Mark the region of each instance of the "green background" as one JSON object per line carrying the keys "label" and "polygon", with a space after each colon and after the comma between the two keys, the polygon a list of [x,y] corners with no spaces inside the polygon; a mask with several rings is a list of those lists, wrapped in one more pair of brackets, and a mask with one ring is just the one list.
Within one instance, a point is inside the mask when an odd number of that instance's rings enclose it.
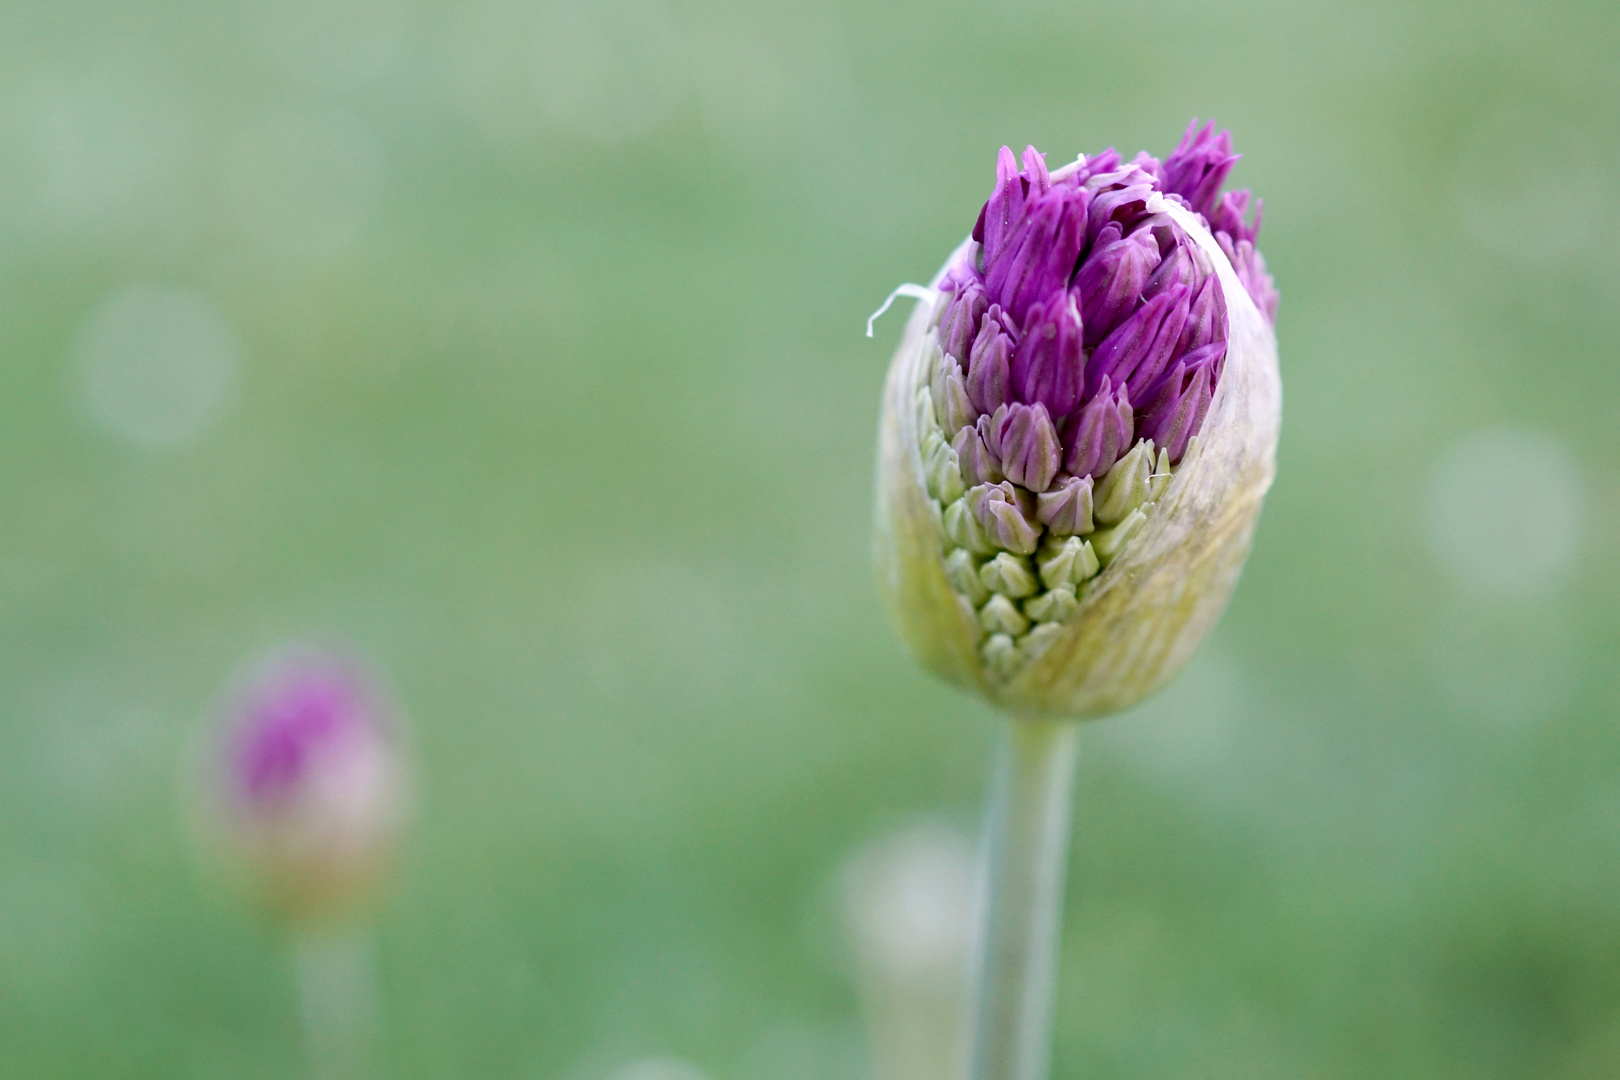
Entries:
{"label": "green background", "polygon": [[[1245,155],[1233,178],[1267,200],[1262,246],[1279,286],[1285,410],[1278,476],[1242,586],[1200,658],[1165,696],[1084,732],[1053,1068],[1058,1077],[1606,1077],[1620,1073],[1620,557],[1620,211],[1620,15],[1612,4],[1250,3],[799,5],[382,0],[145,3],[11,0],[0,30],[0,1066],[5,1077],[275,1077],[304,1075],[288,945],[203,881],[183,829],[182,757],[228,671],[283,639],[314,634],[353,640],[386,670],[413,723],[420,763],[419,822],[375,932],[389,1076],[599,1080],[617,1060],[677,1054],[719,1080],[863,1076],[863,1028],[839,913],[839,866],[862,842],[918,817],[973,829],[994,731],[993,715],[917,671],[884,621],[869,572],[870,474],[879,386],[906,307],[865,340],[862,321],[896,282],[926,279],[975,220],[1001,143],[1039,145],[1054,164],[1109,145],[1168,153],[1191,115],[1218,117]],[[196,332],[145,382],[105,361],[95,327],[154,296],[182,297]]]}

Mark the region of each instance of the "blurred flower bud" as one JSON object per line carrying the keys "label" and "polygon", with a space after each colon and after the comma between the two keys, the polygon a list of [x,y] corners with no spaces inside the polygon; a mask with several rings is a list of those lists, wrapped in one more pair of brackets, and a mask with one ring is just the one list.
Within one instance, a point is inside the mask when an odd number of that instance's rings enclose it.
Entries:
{"label": "blurred flower bud", "polygon": [[271,655],[226,692],[222,715],[202,753],[201,822],[228,865],[273,916],[303,926],[349,914],[372,897],[390,870],[398,839],[409,818],[407,754],[401,722],[377,684],[353,656],[327,649],[298,645]]}
{"label": "blurred flower bud", "polygon": [[[931,290],[906,285],[907,294],[921,296],[889,371],[880,436],[876,549],[885,596],[911,650],[931,669],[1016,713],[1093,716],[1124,708],[1160,687],[1184,664],[1224,607],[1247,555],[1261,500],[1271,482],[1281,407],[1273,322],[1278,297],[1255,245],[1261,214],[1246,192],[1220,192],[1236,157],[1228,134],[1194,122],[1164,163],[1144,154],[1126,165],[1112,149],[1050,172],[1035,148],[998,156],[995,185],[970,238],[947,261]],[[962,494],[943,474],[951,458],[961,473]]]}

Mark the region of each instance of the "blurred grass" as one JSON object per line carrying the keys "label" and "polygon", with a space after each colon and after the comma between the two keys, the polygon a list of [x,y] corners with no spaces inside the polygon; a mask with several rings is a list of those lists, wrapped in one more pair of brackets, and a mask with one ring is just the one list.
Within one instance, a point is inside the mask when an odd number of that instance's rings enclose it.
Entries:
{"label": "blurred grass", "polygon": [[[609,60],[626,41],[645,79],[582,98],[545,97],[533,72],[553,8],[515,4],[12,3],[0,46],[0,736],[0,1062],[7,1077],[270,1077],[301,1069],[286,948],[198,885],[179,823],[178,760],[227,669],[287,635],[339,634],[376,654],[413,717],[423,760],[423,814],[395,898],[378,919],[391,1076],[594,1079],[629,1055],[680,1053],[724,1080],[847,1073],[861,1036],[830,886],[843,855],[876,830],[919,811],[973,819],[991,718],[912,667],[875,605],[866,554],[876,396],[898,319],[867,343],[860,323],[897,281],[925,279],[974,219],[999,145],[1168,152],[1190,115],[1217,116],[1246,154],[1234,178],[1267,200],[1263,248],[1284,295],[1279,328],[1287,399],[1280,471],[1245,582],[1206,654],[1166,697],[1087,731],[1054,1063],[1058,1076],[1596,1077],[1620,1070],[1620,821],[1615,532],[1620,484],[1616,11],[1601,4],[738,5],[618,3],[595,7]],[[1546,434],[1580,461],[1584,540],[1564,574],[1529,596],[1479,598],[1424,539],[1433,460],[1469,432],[1502,424]],[[243,344],[234,392],[203,429],[173,448],[138,447],[94,419],[72,361],[78,329],[108,294],[139,281],[183,286],[216,305]],[[377,173],[332,210],[354,238],[315,255],[294,243],[331,179],[291,148],[242,141],[289,111],[365,131]],[[1483,625],[1557,690],[1534,716],[1473,716],[1450,684],[1487,677],[1498,653],[1468,651]],[[1505,484],[1501,555],[1538,541]],[[1567,627],[1551,675],[1517,641]]]}

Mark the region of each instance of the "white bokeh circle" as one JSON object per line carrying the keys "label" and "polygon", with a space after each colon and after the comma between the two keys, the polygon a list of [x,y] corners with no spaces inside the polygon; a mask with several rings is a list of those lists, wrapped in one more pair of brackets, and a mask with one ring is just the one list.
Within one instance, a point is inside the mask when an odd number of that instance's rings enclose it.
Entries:
{"label": "white bokeh circle", "polygon": [[228,401],[236,381],[241,358],[240,340],[219,308],[194,289],[145,283],[127,286],[109,295],[90,312],[75,334],[71,359],[85,408],[98,424],[136,445],[151,448],[175,447],[199,436]]}

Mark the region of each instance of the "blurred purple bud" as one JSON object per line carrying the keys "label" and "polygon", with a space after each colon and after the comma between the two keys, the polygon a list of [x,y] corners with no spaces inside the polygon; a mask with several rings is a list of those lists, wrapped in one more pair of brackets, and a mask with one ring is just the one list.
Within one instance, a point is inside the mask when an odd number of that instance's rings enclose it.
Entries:
{"label": "blurred purple bud", "polygon": [[1037,519],[1048,528],[1054,536],[1082,535],[1093,531],[1093,477],[1088,475],[1079,477],[1070,476],[1037,497]]}
{"label": "blurred purple bud", "polygon": [[1271,275],[1267,272],[1264,259],[1251,241],[1242,239],[1234,244],[1230,235],[1224,232],[1217,232],[1213,236],[1234,266],[1240,282],[1270,323],[1274,324],[1279,300]]}
{"label": "blurred purple bud", "polygon": [[341,652],[298,645],[270,656],[228,696],[217,748],[205,787],[211,805],[206,813],[261,900],[276,914],[299,922],[343,913],[371,895],[384,875],[408,816],[407,763],[403,729],[391,706],[357,659]]}
{"label": "blurred purple bud", "polygon": [[1042,403],[1052,416],[1064,417],[1079,404],[1084,382],[1085,360],[1082,348],[1082,326],[1081,317],[1071,292],[1061,291],[1030,307],[1021,337],[1010,361],[1011,386],[1015,398],[1027,403]]}
{"label": "blurred purple bud", "polygon": [[1097,393],[1065,427],[1062,440],[1067,450],[1064,469],[1076,477],[1104,475],[1131,444],[1134,424],[1133,413],[1125,387],[1114,388],[1105,375]]}

